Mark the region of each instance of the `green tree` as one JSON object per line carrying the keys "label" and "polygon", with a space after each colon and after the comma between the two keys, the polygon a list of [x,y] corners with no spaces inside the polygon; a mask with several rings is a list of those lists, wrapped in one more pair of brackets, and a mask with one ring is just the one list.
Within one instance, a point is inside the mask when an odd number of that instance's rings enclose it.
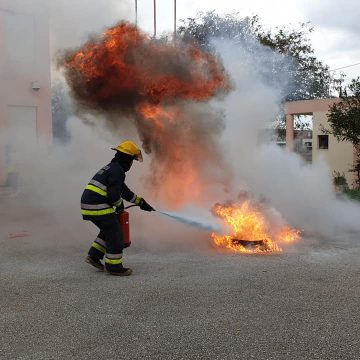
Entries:
{"label": "green tree", "polygon": [[249,17],[240,17],[238,13],[219,15],[213,12],[199,13],[197,17],[184,20],[178,30],[180,36],[189,41],[194,40],[208,50],[212,51],[211,39],[227,39],[246,47],[250,53],[258,51],[254,43],[261,44],[267,49],[282,55],[283,61],[274,61],[274,57],[269,56],[265,61],[264,66],[260,69],[263,80],[271,85],[278,85],[279,78],[283,78],[285,73],[290,85],[285,90],[283,94],[283,100],[299,100],[329,97],[331,85],[331,78],[328,67],[316,58],[308,36],[314,30],[306,23],[301,24],[298,30],[293,29],[279,28],[272,30],[264,29],[257,16]]}
{"label": "green tree", "polygon": [[205,13],[201,12],[194,18],[188,18],[185,20],[179,20],[182,24],[178,29],[178,34],[188,41],[196,40],[197,43],[208,50],[213,50],[211,43],[212,38],[223,38],[241,42],[245,38],[253,37],[261,31],[261,27],[257,16],[239,18],[238,13],[228,14],[221,16],[215,13],[215,11]]}
{"label": "green tree", "polygon": [[332,105],[328,115],[328,119],[331,129],[331,133],[340,141],[349,141],[355,145],[360,145],[360,77],[355,79],[352,79],[349,85],[343,87],[340,96],[341,101]]}
{"label": "green tree", "polygon": [[324,132],[335,136],[338,141],[349,141],[354,145],[357,156],[352,169],[350,170],[356,173],[357,183],[357,187],[360,188],[360,76],[355,79],[352,79],[350,83],[342,88],[340,97],[341,101],[332,105],[328,115],[328,120],[330,127],[329,131],[322,128]]}

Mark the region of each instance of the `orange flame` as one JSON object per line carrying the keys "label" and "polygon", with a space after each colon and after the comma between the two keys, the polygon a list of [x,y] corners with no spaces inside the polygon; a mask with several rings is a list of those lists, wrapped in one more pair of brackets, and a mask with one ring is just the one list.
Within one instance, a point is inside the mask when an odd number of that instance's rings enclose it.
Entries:
{"label": "orange flame", "polygon": [[175,120],[178,112],[174,110],[165,109],[159,106],[150,104],[143,103],[138,106],[138,110],[142,115],[144,119],[148,120],[153,122],[154,124],[158,129],[159,130],[163,130],[165,127],[165,122],[175,123]]}
{"label": "orange flame", "polygon": [[[218,141],[218,137],[222,130],[223,118],[209,107],[194,104],[203,103],[218,95],[225,94],[231,90],[231,82],[218,56],[199,49],[194,44],[184,43],[179,39],[175,42],[153,39],[131,24],[122,22],[106,30],[101,36],[93,38],[79,49],[68,51],[59,63],[63,68],[66,79],[81,110],[99,113],[107,119],[115,129],[121,129],[121,123],[130,119],[134,122],[145,153],[153,153],[152,170],[147,183],[151,188],[152,194],[169,206],[176,207],[188,202],[201,202],[206,196],[204,189],[210,182],[218,184],[225,183],[229,177],[223,159]],[[216,174],[216,180],[210,179],[209,172]]]}
{"label": "orange flame", "polygon": [[212,54],[202,51],[191,44],[163,42],[158,41],[141,32],[136,26],[124,22],[106,30],[101,38],[88,42],[80,49],[68,52],[60,64],[65,68],[65,74],[74,93],[83,105],[93,109],[99,107],[107,111],[114,107],[120,110],[125,106],[135,112],[138,104],[159,104],[165,102],[178,100],[205,101],[222,92],[228,92],[231,88],[229,79],[217,57]]}
{"label": "orange flame", "polygon": [[226,205],[216,204],[213,209],[214,214],[221,218],[232,228],[233,232],[231,235],[220,235],[213,233],[212,238],[214,242],[217,246],[229,249],[235,252],[248,253],[259,253],[282,252],[282,248],[277,244],[283,242],[290,243],[300,239],[300,231],[290,227],[289,225],[282,226],[276,234],[272,234],[270,227],[271,225],[262,212],[260,207],[253,205],[249,199],[240,203]]}
{"label": "orange flame", "polygon": [[301,234],[301,231],[290,227],[288,226],[286,226],[280,230],[277,234],[277,239],[278,237],[279,241],[287,243],[292,243],[299,239]]}

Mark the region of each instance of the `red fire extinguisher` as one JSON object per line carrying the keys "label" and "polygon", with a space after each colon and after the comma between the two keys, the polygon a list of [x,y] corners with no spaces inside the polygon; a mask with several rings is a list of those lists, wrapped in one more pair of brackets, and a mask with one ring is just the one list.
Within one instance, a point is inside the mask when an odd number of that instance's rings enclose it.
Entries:
{"label": "red fire extinguisher", "polygon": [[121,211],[118,215],[118,219],[123,233],[123,237],[124,247],[129,247],[131,243],[130,236],[130,230],[129,217],[129,213],[126,211]]}
{"label": "red fire extinguisher", "polygon": [[[118,220],[120,224],[121,229],[123,233],[123,237],[124,247],[129,247],[131,244],[130,235],[130,231],[129,214],[127,211],[123,210],[124,211],[119,212],[118,216]],[[138,205],[130,205],[130,206],[123,208],[126,209],[130,208],[136,206]]]}

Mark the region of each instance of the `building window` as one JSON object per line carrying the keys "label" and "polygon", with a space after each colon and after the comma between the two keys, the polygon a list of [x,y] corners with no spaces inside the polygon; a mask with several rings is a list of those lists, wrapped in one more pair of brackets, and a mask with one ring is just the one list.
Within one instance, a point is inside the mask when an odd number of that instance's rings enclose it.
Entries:
{"label": "building window", "polygon": [[329,136],[327,135],[318,135],[318,148],[321,149],[328,149],[329,145]]}

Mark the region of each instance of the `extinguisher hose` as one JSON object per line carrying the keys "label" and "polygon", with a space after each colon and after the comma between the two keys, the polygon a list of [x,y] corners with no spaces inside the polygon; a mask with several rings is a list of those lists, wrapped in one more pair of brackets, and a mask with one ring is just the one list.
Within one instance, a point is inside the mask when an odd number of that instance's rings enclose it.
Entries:
{"label": "extinguisher hose", "polygon": [[[177,221],[203,230],[219,231],[218,227],[217,227],[212,224],[210,224],[184,217],[180,215],[166,212],[162,211],[156,211],[159,213],[168,217],[172,218]],[[138,206],[140,205],[133,204],[123,208],[125,209],[123,210],[129,209],[129,208]]]}
{"label": "extinguisher hose", "polygon": [[126,207],[124,207],[124,210],[134,207],[139,206],[135,204],[132,205],[130,205]]}

